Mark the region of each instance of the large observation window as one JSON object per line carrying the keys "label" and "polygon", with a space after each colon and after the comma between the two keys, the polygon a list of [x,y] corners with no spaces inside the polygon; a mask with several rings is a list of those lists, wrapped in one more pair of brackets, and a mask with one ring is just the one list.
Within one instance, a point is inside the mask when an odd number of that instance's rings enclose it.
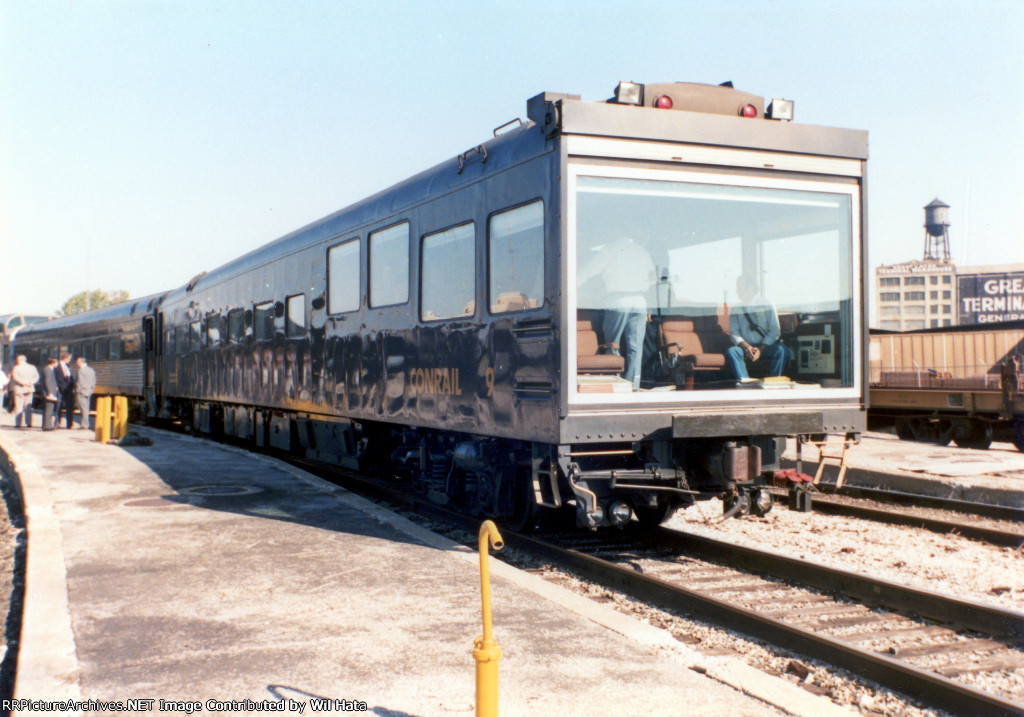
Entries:
{"label": "large observation window", "polygon": [[582,168],[574,175],[575,249],[570,275],[576,282],[576,349],[568,364],[577,371],[576,393],[659,393],[683,391],[793,390],[854,387],[856,367],[854,204],[858,187],[851,183],[804,182],[687,174],[686,181],[665,181],[665,172],[634,171]]}

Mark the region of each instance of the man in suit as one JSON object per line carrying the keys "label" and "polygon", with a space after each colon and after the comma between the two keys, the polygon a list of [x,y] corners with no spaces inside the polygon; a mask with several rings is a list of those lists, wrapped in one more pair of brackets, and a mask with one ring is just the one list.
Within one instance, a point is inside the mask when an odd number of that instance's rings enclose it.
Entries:
{"label": "man in suit", "polygon": [[58,362],[56,358],[49,358],[46,365],[43,370],[43,378],[45,394],[45,400],[42,431],[51,431],[54,429],[56,414],[59,402],[59,389],[57,384],[55,370],[56,372]]}
{"label": "man in suit", "polygon": [[91,397],[96,385],[96,376],[94,370],[88,366],[84,358],[80,356],[76,359],[77,370],[77,377],[74,386],[74,392],[81,415],[81,428],[89,431],[89,414]]}
{"label": "man in suit", "polygon": [[27,362],[26,355],[17,355],[15,365],[12,369],[10,379],[10,390],[13,396],[14,407],[13,414],[16,427],[20,429],[24,415],[26,427],[31,428],[32,420],[32,402],[35,391],[35,385],[39,379],[39,374],[35,366]]}
{"label": "man in suit", "polygon": [[61,354],[59,362],[55,370],[55,377],[59,393],[56,411],[55,428],[60,426],[62,411],[66,413],[66,428],[71,429],[73,425],[73,414],[75,402],[74,387],[74,379],[70,370],[69,365],[71,354],[66,352]]}

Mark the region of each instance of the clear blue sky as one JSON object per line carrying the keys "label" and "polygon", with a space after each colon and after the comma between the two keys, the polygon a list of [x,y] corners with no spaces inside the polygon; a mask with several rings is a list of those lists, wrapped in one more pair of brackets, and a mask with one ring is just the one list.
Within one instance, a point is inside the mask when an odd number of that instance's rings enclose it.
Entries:
{"label": "clear blue sky", "polygon": [[1024,262],[1024,4],[1017,0],[891,1],[702,0],[534,2],[325,1],[321,2],[0,0],[0,312],[54,312],[69,296],[88,288],[125,289],[135,297],[178,286],[191,277],[479,143],[498,125],[525,113],[526,98],[543,91],[572,92],[592,101],[609,97],[618,80],[724,82],[760,95],[792,98],[798,122],[867,129],[870,133],[869,221],[871,265],[921,258],[923,206],[937,196],[950,205],[952,250],[959,264]]}

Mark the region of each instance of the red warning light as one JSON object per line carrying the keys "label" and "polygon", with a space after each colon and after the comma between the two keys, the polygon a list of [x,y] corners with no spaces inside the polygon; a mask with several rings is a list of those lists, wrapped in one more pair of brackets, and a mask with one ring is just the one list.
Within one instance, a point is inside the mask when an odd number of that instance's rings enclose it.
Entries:
{"label": "red warning light", "polygon": [[669,96],[663,95],[658,97],[655,101],[654,106],[660,109],[673,109],[673,101]]}
{"label": "red warning light", "polygon": [[745,104],[740,111],[740,115],[747,118],[753,118],[757,117],[758,113],[757,109],[754,105],[750,104]]}

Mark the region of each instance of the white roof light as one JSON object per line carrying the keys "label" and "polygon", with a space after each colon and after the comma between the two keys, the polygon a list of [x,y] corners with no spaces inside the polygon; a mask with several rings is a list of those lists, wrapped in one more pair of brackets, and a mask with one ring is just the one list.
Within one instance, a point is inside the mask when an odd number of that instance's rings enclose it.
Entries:
{"label": "white roof light", "polygon": [[642,100],[642,85],[630,82],[621,81],[618,85],[615,91],[616,101],[621,104],[640,105]]}
{"label": "white roof light", "polygon": [[780,99],[773,99],[770,103],[766,114],[769,119],[788,121],[792,121],[794,116],[794,102],[790,100]]}

